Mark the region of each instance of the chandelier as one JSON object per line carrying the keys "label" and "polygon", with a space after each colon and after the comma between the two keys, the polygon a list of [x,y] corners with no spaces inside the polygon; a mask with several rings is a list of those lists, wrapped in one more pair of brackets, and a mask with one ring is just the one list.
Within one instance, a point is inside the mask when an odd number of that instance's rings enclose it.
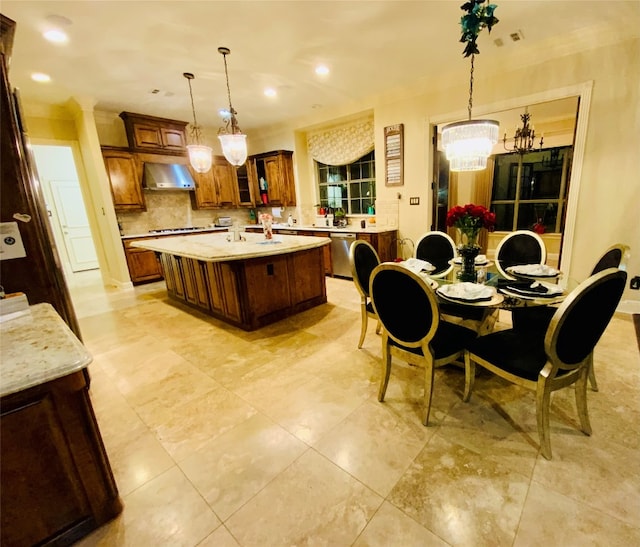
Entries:
{"label": "chandelier", "polygon": [[226,57],[230,53],[230,49],[223,47],[219,47],[217,51],[223,55],[226,81],[229,105],[228,116],[226,119],[225,126],[219,129],[218,134],[221,144],[223,153],[228,162],[235,166],[239,166],[243,165],[247,158],[247,152],[246,135],[244,135],[238,125],[236,117],[237,112],[232,108]]}
{"label": "chandelier", "polygon": [[212,163],[212,148],[200,144],[201,132],[200,126],[197,123],[196,115],[192,91],[191,82],[195,77],[192,73],[185,72],[183,75],[188,81],[193,117],[193,123],[191,129],[192,144],[187,146],[190,163],[194,170],[199,173],[205,173],[210,170]]}
{"label": "chandelier", "polygon": [[471,57],[470,79],[468,109],[468,120],[449,124],[442,128],[442,140],[451,171],[473,171],[485,169],[494,144],[498,142],[499,123],[494,120],[472,120],[474,69],[475,54],[479,54],[476,42],[477,36],[482,29],[487,27],[489,32],[498,21],[492,14],[496,7],[494,4],[484,5],[485,0],[470,0],[461,7],[469,13],[461,18],[462,36],[460,41],[467,42],[464,52],[465,57]]}
{"label": "chandelier", "polygon": [[[505,150],[511,153],[517,152],[521,155],[533,151],[535,143],[535,129],[529,125],[530,117],[527,107],[525,107],[525,113],[520,115],[523,125],[522,127],[516,127],[515,133],[513,139],[513,148],[507,147],[507,133],[504,134],[503,143]],[[539,144],[539,148],[541,151],[543,144],[543,137],[541,137]]]}

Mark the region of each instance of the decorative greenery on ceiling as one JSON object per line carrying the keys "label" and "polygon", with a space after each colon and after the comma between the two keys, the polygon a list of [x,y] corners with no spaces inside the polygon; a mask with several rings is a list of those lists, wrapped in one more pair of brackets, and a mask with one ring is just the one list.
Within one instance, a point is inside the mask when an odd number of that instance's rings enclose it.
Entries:
{"label": "decorative greenery on ceiling", "polygon": [[493,15],[497,5],[493,4],[485,4],[485,0],[472,0],[461,5],[461,9],[468,13],[461,17],[462,36],[459,42],[466,43],[466,45],[463,53],[465,58],[475,54],[479,54],[479,50],[476,42],[479,33],[486,27],[489,33],[493,26],[500,21]]}

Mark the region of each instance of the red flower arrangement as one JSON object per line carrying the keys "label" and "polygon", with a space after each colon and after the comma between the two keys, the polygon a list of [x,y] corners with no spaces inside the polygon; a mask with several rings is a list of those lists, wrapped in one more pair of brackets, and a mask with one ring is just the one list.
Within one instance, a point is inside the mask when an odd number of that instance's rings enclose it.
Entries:
{"label": "red flower arrangement", "polygon": [[491,212],[484,206],[471,204],[463,206],[455,206],[448,211],[446,219],[446,226],[458,228],[461,232],[466,237],[468,245],[475,245],[477,240],[478,235],[480,228],[485,228],[490,232],[495,229],[496,219],[495,214]]}

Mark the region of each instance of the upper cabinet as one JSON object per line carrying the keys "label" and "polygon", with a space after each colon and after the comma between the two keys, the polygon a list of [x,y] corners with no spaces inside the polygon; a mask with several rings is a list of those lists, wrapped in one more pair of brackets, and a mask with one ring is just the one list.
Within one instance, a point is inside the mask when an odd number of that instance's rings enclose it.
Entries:
{"label": "upper cabinet", "polygon": [[107,173],[109,179],[114,206],[115,211],[126,211],[130,212],[139,211],[145,211],[146,207],[139,173],[138,164],[135,155],[126,149],[111,147],[102,147],[102,153]]}
{"label": "upper cabinet", "polygon": [[196,187],[195,191],[192,195],[192,203],[195,208],[200,209],[228,207],[238,207],[240,199],[237,178],[235,168],[229,164],[223,156],[215,156],[212,167],[207,173],[198,173],[192,170],[192,174],[196,183]]}
{"label": "upper cabinet", "polygon": [[[294,152],[281,150],[256,155],[249,158],[249,175],[254,178],[253,185],[256,195],[261,197],[256,201],[265,205],[284,206],[294,206],[296,203],[292,156]],[[266,192],[263,184],[262,179],[266,185]]]}
{"label": "upper cabinet", "polygon": [[145,152],[178,155],[185,155],[187,151],[186,127],[188,122],[167,119],[121,111],[120,116],[124,122],[125,128],[130,149],[137,152]]}

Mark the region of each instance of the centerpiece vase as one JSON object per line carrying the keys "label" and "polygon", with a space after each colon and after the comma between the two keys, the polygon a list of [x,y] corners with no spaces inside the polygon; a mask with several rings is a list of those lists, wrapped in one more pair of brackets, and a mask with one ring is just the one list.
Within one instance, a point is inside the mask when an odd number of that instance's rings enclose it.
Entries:
{"label": "centerpiece vase", "polygon": [[458,247],[458,252],[461,258],[461,268],[458,272],[457,277],[459,281],[477,283],[477,272],[475,266],[475,259],[478,255],[480,251],[480,247],[477,243],[478,233],[472,234],[462,232],[462,242]]}

